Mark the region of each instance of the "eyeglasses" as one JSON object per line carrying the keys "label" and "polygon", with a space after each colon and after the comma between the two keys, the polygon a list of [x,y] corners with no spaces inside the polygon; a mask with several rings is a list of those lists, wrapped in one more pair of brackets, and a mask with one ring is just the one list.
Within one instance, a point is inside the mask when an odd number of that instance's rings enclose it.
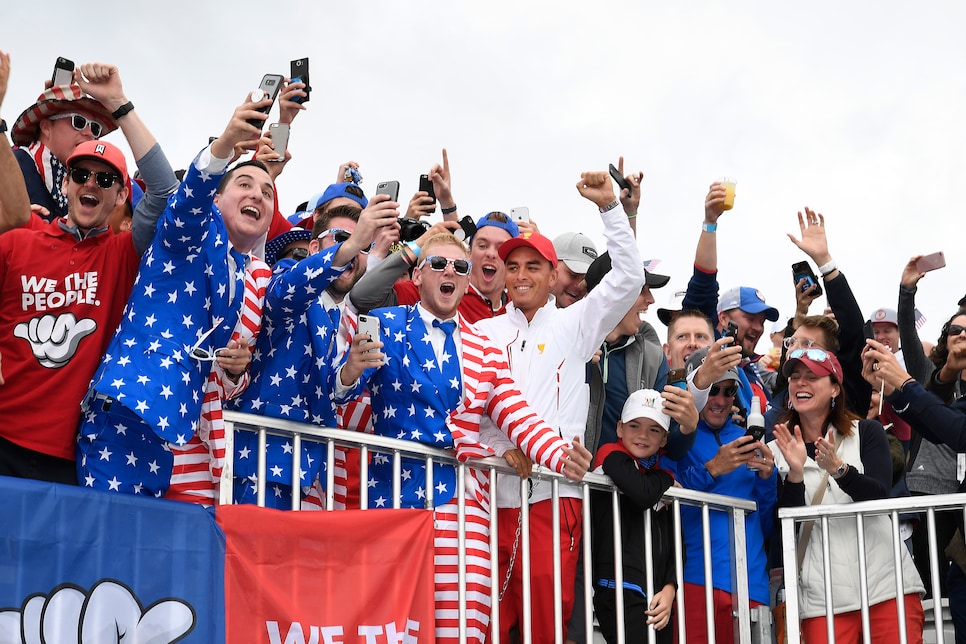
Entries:
{"label": "eyeglasses", "polygon": [[785,348],[790,350],[796,347],[811,348],[817,344],[814,340],[803,338],[797,338],[793,336],[784,339],[782,343]]}
{"label": "eyeglasses", "polygon": [[66,113],[49,117],[49,120],[59,120],[69,118],[71,119],[70,123],[74,129],[80,132],[89,126],[92,136],[96,139],[100,138],[104,128],[99,122],[88,118],[83,115],[76,113]]}
{"label": "eyeglasses", "polygon": [[332,229],[328,229],[324,231],[317,236],[317,239],[320,240],[327,236],[332,235],[335,243],[342,243],[346,241],[351,237],[351,233],[343,229],[334,228]]}
{"label": "eyeglasses", "polygon": [[117,174],[108,171],[94,172],[88,169],[76,167],[69,170],[70,178],[76,183],[82,185],[86,183],[93,173],[96,183],[100,188],[107,189],[111,188],[120,178]]}
{"label": "eyeglasses", "polygon": [[195,345],[191,347],[185,346],[186,351],[188,352],[189,356],[201,362],[212,361],[216,360],[222,352],[228,350],[228,346],[209,351],[200,345],[215,331],[225,318],[218,317],[212,320],[213,327],[199,337]]}
{"label": "eyeglasses", "polygon": [[725,389],[717,384],[711,386],[709,392],[709,396],[712,397],[720,395],[727,397],[734,397],[737,393],[739,387],[735,384],[728,385]]}
{"label": "eyeglasses", "polygon": [[789,353],[787,357],[789,360],[796,359],[806,358],[815,362],[828,362],[833,374],[837,373],[834,363],[831,361],[830,356],[825,350],[817,348],[810,348],[806,349],[797,349]]}
{"label": "eyeglasses", "polygon": [[454,271],[457,275],[464,276],[468,274],[472,266],[470,261],[463,259],[454,259],[433,255],[425,258],[419,265],[420,269],[428,263],[430,268],[434,271],[441,272],[445,270],[448,265],[452,265]]}
{"label": "eyeglasses", "polygon": [[279,260],[283,259],[290,258],[296,261],[299,261],[307,257],[308,257],[309,253],[308,249],[300,247],[297,247],[290,249],[281,255],[277,259]]}
{"label": "eyeglasses", "polygon": [[958,325],[949,325],[946,334],[947,337],[953,337],[957,336],[966,331],[966,327]]}

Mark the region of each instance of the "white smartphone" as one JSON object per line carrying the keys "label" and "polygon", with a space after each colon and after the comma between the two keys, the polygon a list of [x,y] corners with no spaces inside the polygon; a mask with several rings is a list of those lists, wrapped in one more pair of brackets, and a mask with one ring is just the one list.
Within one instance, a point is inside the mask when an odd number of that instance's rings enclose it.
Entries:
{"label": "white smartphone", "polygon": [[271,159],[272,162],[284,162],[289,139],[290,128],[289,124],[273,123],[269,126],[270,137],[275,151],[280,155],[279,158]]}
{"label": "white smartphone", "polygon": [[514,208],[511,208],[510,214],[511,220],[518,223],[530,221],[529,211],[528,207],[518,207]]}
{"label": "white smartphone", "polygon": [[368,334],[371,340],[380,340],[380,318],[373,316],[360,314],[358,317],[358,334]]}

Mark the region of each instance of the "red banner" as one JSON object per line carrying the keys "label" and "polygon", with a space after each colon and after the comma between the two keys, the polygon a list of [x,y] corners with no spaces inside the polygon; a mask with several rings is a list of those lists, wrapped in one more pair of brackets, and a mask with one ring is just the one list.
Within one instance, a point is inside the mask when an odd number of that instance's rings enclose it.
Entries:
{"label": "red banner", "polygon": [[433,564],[433,514],[424,510],[394,510],[318,512],[281,511],[246,505],[219,506],[215,515],[226,536],[225,589],[227,641],[273,644],[370,644],[434,641]]}

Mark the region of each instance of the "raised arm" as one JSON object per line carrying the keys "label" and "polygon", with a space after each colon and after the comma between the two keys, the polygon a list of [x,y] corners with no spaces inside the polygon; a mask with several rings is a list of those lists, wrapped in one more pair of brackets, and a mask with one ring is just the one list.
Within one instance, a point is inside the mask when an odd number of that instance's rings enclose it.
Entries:
{"label": "raised arm", "polygon": [[116,121],[128,142],[146,188],[144,196],[135,208],[132,223],[132,235],[139,254],[145,251],[154,235],[158,219],[166,206],[168,197],[177,190],[178,182],[170,165],[154,136],[143,122],[134,106],[124,92],[117,66],[101,63],[85,63],[75,76],[82,89],[116,115]]}
{"label": "raised arm", "polygon": [[[0,138],[0,197],[0,233],[25,225],[29,221],[30,213],[30,203],[23,177],[16,159],[13,153],[5,132]],[[10,70],[10,55],[0,50],[0,108],[3,102],[7,88]]]}

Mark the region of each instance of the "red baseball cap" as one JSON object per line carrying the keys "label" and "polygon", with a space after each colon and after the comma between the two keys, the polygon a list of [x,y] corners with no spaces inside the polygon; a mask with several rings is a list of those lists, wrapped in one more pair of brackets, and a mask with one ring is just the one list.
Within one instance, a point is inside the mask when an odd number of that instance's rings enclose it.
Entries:
{"label": "red baseball cap", "polygon": [[125,157],[117,147],[110,143],[98,140],[91,140],[79,144],[67,160],[66,164],[69,169],[75,162],[82,159],[88,159],[106,164],[115,169],[121,178],[122,183],[126,185],[129,179]]}
{"label": "red baseball cap", "polygon": [[533,249],[556,268],[558,260],[553,244],[549,239],[538,233],[524,233],[517,237],[514,237],[502,243],[499,249],[499,256],[505,262],[510,253],[518,248],[524,247],[528,247]]}

